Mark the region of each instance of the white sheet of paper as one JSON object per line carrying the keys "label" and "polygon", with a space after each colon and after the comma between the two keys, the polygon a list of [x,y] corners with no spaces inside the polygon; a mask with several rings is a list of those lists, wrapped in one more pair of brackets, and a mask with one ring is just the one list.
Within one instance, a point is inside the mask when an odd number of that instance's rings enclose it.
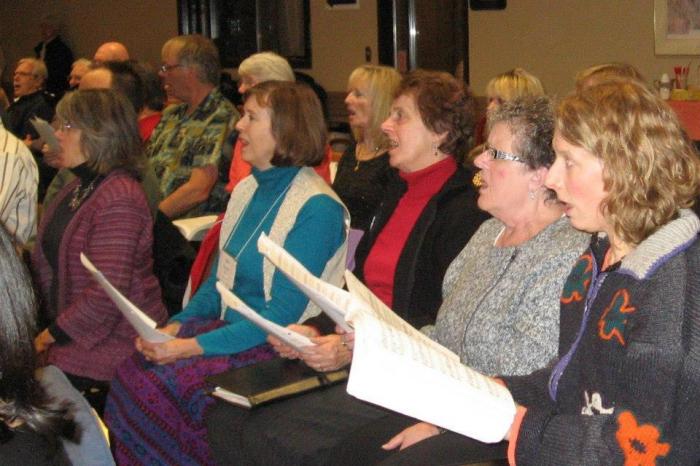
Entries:
{"label": "white sheet of paper", "polygon": [[346,331],[352,331],[352,327],[345,321],[345,315],[348,310],[358,306],[357,300],[348,292],[326,282],[313,275],[297,260],[285,250],[262,233],[257,242],[258,250],[296,285],[338,325]]}
{"label": "white sheet of paper", "polygon": [[283,327],[263,317],[248,306],[237,296],[225,287],[221,282],[217,282],[216,287],[226,305],[231,308],[237,311],[247,319],[267,333],[275,336],[291,347],[298,351],[302,351],[304,347],[315,346],[315,344],[307,337],[285,327]]}
{"label": "white sheet of paper", "polygon": [[172,222],[179,230],[182,235],[189,241],[201,241],[211,227],[215,224],[218,217],[217,215],[209,215],[205,216],[195,217],[175,220]]}
{"label": "white sheet of paper", "polygon": [[61,147],[55,135],[54,130],[49,123],[41,118],[37,117],[32,117],[30,121],[37,131],[39,135],[42,139],[44,143],[48,145],[50,150],[57,153],[61,151]]}
{"label": "white sheet of paper", "polygon": [[456,355],[406,324],[397,323],[398,317],[392,311],[393,319],[371,308],[355,310],[346,317],[355,327],[355,339],[351,371],[347,392],[356,397],[488,443],[501,441],[510,427],[515,415],[515,405],[510,394],[506,388],[461,363]]}
{"label": "white sheet of paper", "polygon": [[127,320],[134,328],[141,338],[152,343],[160,343],[172,340],[175,338],[156,329],[156,322],[144,313],[117,290],[92,263],[85,254],[81,253],[80,258],[83,265],[92,275],[105,291],[122,313]]}
{"label": "white sheet of paper", "polygon": [[[375,317],[391,326],[386,331],[398,331],[410,335],[425,345],[453,360],[459,363],[459,356],[421,333],[401,318],[382,301],[375,295],[350,271],[346,271],[345,276],[346,284],[350,293],[355,297],[367,304]],[[345,318],[352,320],[353,311]]]}

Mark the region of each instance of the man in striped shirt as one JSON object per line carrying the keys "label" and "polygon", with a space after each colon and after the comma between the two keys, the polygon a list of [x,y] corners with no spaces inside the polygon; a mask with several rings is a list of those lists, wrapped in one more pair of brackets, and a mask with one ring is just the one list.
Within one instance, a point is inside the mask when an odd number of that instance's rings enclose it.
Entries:
{"label": "man in striped shirt", "polygon": [[38,174],[37,165],[30,151],[21,141],[0,125],[0,221],[12,236],[18,246],[23,247],[36,235]]}

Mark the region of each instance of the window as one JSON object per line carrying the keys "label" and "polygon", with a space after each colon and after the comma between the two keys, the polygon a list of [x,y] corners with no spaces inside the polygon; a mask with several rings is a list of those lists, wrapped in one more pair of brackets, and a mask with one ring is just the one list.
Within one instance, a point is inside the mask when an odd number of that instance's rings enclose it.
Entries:
{"label": "window", "polygon": [[180,34],[200,33],[213,39],[220,51],[221,62],[224,67],[236,67],[248,56],[259,51],[273,51],[287,58],[293,68],[311,68],[311,50],[309,0],[178,0]]}

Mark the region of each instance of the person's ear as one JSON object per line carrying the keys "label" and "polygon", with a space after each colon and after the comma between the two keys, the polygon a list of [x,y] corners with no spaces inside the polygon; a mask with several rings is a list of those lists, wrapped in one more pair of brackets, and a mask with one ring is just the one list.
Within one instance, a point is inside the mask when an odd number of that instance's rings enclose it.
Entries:
{"label": "person's ear", "polygon": [[537,191],[541,189],[545,188],[545,180],[548,172],[548,168],[544,167],[540,167],[531,171],[529,191]]}

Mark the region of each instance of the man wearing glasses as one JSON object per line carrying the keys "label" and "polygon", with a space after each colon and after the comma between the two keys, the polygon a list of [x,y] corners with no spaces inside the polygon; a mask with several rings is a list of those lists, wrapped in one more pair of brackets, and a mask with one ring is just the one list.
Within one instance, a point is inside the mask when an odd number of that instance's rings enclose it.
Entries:
{"label": "man wearing glasses", "polygon": [[222,145],[239,116],[233,105],[224,98],[218,88],[220,70],[218,50],[210,40],[198,35],[172,37],[162,48],[162,65],[160,71],[168,97],[182,103],[166,108],[159,124],[155,127],[146,150],[159,181],[163,199],[159,207],[160,211],[171,219],[199,216],[208,213],[222,212],[226,205],[225,180],[219,178],[219,169]]}
{"label": "man wearing glasses", "polygon": [[52,121],[54,110],[43,89],[47,76],[47,69],[43,61],[33,58],[24,58],[19,61],[14,73],[13,83],[14,95],[14,100],[7,110],[7,129],[26,144],[31,150],[37,162],[40,174],[39,193],[39,200],[43,199],[46,188],[57,171],[44,163],[40,150],[41,142],[37,141],[39,136],[29,119],[38,117],[48,121]]}

